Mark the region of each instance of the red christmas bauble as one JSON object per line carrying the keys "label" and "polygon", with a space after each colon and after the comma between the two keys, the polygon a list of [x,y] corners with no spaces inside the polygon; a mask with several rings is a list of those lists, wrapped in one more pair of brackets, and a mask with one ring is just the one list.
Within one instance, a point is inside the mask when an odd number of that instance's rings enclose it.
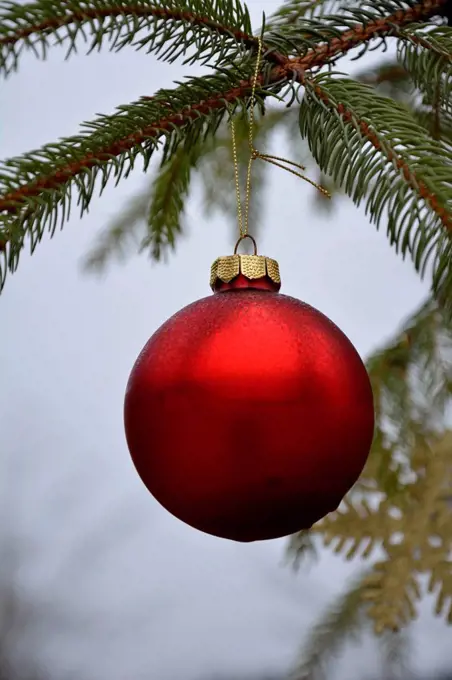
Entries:
{"label": "red christmas bauble", "polygon": [[125,427],[128,446],[137,472],[152,495],[173,515],[194,528],[216,536],[244,542],[282,537],[310,527],[337,506],[363,470],[372,442],[374,423],[373,397],[367,372],[355,348],[341,330],[322,313],[297,299],[278,293],[280,284],[277,263],[265,257],[236,255],[215,261],[211,283],[215,294],[190,304],[166,321],[147,342],[130,374],[125,400]]}

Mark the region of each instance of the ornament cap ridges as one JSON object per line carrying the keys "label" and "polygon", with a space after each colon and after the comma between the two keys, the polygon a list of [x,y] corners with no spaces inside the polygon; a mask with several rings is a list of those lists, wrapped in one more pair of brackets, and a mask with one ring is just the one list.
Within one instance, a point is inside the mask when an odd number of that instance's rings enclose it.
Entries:
{"label": "ornament cap ridges", "polygon": [[260,255],[249,255],[233,254],[235,255],[223,256],[218,257],[211,266],[210,287],[214,290],[217,282],[230,283],[234,279],[241,274],[250,281],[267,277],[276,285],[281,285],[279,266],[277,261],[266,256]]}

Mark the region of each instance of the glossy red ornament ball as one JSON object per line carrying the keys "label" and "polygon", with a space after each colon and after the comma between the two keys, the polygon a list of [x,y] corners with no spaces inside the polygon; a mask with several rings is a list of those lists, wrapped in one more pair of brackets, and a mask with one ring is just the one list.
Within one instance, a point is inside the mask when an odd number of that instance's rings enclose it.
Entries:
{"label": "glossy red ornament ball", "polygon": [[131,372],[125,398],[125,427],[128,446],[137,471],[151,494],[172,514],[194,528],[216,536],[243,542],[279,538],[309,527],[338,506],[360,474],[367,459],[373,437],[374,419],[373,398],[368,374],[355,348],[341,330],[320,312],[297,299],[279,293],[279,278],[265,270],[263,276],[251,279],[245,265],[276,263],[260,256],[235,256],[234,266],[241,271],[229,281],[213,276],[214,294],[188,305],[165,322],[146,343]]}

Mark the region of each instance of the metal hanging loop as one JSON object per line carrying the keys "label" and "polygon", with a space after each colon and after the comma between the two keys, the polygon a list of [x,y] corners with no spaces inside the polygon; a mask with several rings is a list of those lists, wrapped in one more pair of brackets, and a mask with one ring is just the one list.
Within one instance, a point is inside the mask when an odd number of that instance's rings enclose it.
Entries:
{"label": "metal hanging loop", "polygon": [[247,233],[242,235],[241,235],[237,241],[234,250],[234,255],[237,255],[237,251],[240,244],[243,240],[248,238],[252,241],[254,248],[254,256],[257,256],[257,245],[255,240],[254,237]]}

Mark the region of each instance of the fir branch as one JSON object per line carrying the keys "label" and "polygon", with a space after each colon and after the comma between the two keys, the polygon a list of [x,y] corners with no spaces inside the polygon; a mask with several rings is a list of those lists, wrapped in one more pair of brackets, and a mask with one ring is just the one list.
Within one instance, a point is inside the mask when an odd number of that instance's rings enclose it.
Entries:
{"label": "fir branch", "polygon": [[[137,155],[142,154],[147,166],[151,156],[143,148],[148,145],[153,150],[162,135],[172,137],[183,127],[208,116],[218,110],[224,115],[225,101],[231,103],[240,98],[249,86],[247,81],[244,87],[239,85],[220,94],[211,92],[212,96],[199,102],[188,103],[179,110],[165,106],[167,100],[161,94],[155,97],[143,98],[130,105],[119,107],[119,113],[109,116],[103,116],[92,122],[81,126],[96,131],[64,139],[56,145],[50,144],[23,157],[12,158],[4,162],[2,178],[5,190],[0,199],[0,211],[11,213],[19,210],[41,194],[50,191],[60,191],[70,180],[98,167],[113,163],[119,180],[127,163],[129,172]],[[83,191],[82,212],[86,211],[89,201],[89,194]],[[180,93],[187,93],[192,88],[183,86]],[[18,173],[14,177],[13,168]]]}
{"label": "fir branch", "polygon": [[203,150],[203,145],[199,142],[190,146],[180,145],[168,160],[164,163],[155,177],[151,189],[151,198],[148,219],[148,227],[146,235],[141,244],[141,249],[150,249],[151,254],[154,259],[160,259],[162,251],[168,248],[174,249],[176,236],[182,232],[182,218],[184,207],[184,200],[189,190],[191,175],[196,167]]}
{"label": "fir branch", "polygon": [[300,660],[290,676],[290,680],[326,680],[327,676],[328,665],[341,649],[346,641],[359,641],[368,628],[368,620],[366,616],[366,606],[362,598],[363,581],[368,572],[353,580],[345,592],[340,594],[326,610],[318,621],[312,628],[300,654]]}
{"label": "fir branch", "polygon": [[[296,76],[301,84],[305,84],[305,71],[326,63],[330,59],[353,48],[356,43],[368,41],[384,32],[392,32],[394,23],[402,25],[418,20],[443,4],[444,0],[422,0],[413,7],[404,11],[399,11],[382,20],[368,22],[366,26],[359,26],[343,32],[341,36],[332,39],[330,43],[321,45],[308,51],[304,56],[291,60],[287,59],[277,67],[273,68],[267,79],[268,85],[280,83],[286,78]],[[161,121],[157,120],[154,125],[149,128],[153,131],[165,131],[174,126],[182,126],[209,110],[225,108],[230,102],[243,98],[251,92],[252,80],[241,80],[239,84],[232,83],[232,89],[223,88],[223,93],[216,80],[216,88],[220,92],[214,93],[214,87],[208,85],[214,79],[205,79],[207,92],[202,92],[201,79],[193,79],[190,84],[186,84],[181,90],[186,95],[191,88],[194,96],[186,104],[185,108],[172,117],[165,111],[160,110]],[[76,174],[86,161],[90,166],[96,162],[92,154],[88,158],[80,159],[78,164],[59,169],[59,177],[52,178],[51,184],[46,182],[21,187],[21,196],[0,195],[0,211],[13,209],[15,201],[26,195],[34,195],[41,190],[54,189],[60,180],[65,181]],[[116,155],[149,137],[149,130],[147,134],[130,134],[124,139],[105,150],[106,156]],[[144,98],[139,102],[148,101],[166,103],[173,97],[178,98],[178,92],[162,91],[163,95],[150,98]],[[385,6],[395,7],[398,0],[378,0]],[[224,75],[232,80],[234,74],[229,75],[223,70]],[[258,80],[259,87],[264,82],[261,76]],[[91,127],[98,128],[100,123],[94,122]],[[14,159],[14,165],[17,166],[20,159]],[[134,105],[122,108],[133,110]],[[78,138],[71,138],[70,142],[76,142]],[[50,152],[50,144],[45,151]]]}
{"label": "fir branch", "polygon": [[452,327],[450,319],[433,299],[425,303],[405,322],[397,333],[368,359],[366,363],[374,395],[376,429],[372,450],[360,479],[354,489],[358,493],[380,492],[391,501],[396,500],[403,491],[406,481],[412,473],[413,451],[434,439],[446,420],[452,394]]}
{"label": "fir branch", "polygon": [[[372,17],[372,11],[375,3],[369,2],[363,2],[359,0],[285,0],[283,4],[269,18],[267,22],[267,28],[275,29],[279,27],[294,25],[302,26],[304,19],[329,19],[336,13],[342,14],[347,10],[354,10],[368,6],[367,14]],[[425,3],[425,8],[429,16],[443,16],[448,18],[451,13],[449,1],[445,0],[441,3]],[[403,2],[398,2],[396,9],[402,9],[419,4],[414,1],[407,0]],[[392,8],[387,6],[384,12],[390,14],[393,10],[394,4]]]}
{"label": "fir branch", "polygon": [[[0,169],[0,248],[5,265],[0,267],[0,290],[3,285],[6,268],[15,271],[27,233],[30,237],[32,252],[41,239],[46,225],[54,233],[58,220],[58,208],[62,208],[61,224],[65,221],[69,211],[72,183],[76,186],[82,213],[88,208],[98,177],[103,189],[113,171],[117,181],[131,170],[137,157],[142,155],[145,169],[161,138],[165,138],[164,158],[192,131],[195,139],[201,134],[214,133],[227,109],[249,96],[252,84],[250,70],[246,73],[230,65],[216,76],[194,79],[174,91],[165,90],[150,98],[144,98],[137,103],[121,108],[119,114],[102,117],[84,127],[93,132],[69,138],[26,155],[6,161]],[[355,14],[342,21],[354,26],[336,36],[337,27],[328,29],[317,45],[300,56],[291,59],[277,54],[278,66],[267,64],[257,83],[259,96],[275,93],[294,81],[306,85],[306,70],[323,65],[356,46],[393,31],[394,25],[403,26],[429,15],[443,4],[445,0],[423,0],[407,7],[403,0],[375,0],[374,15],[362,8],[359,15],[364,23],[353,23]],[[264,60],[275,53],[275,45],[267,44]],[[282,44],[281,34],[277,40]],[[393,13],[384,15],[385,10]]]}
{"label": "fir branch", "polygon": [[[450,495],[452,450],[451,445],[452,433],[448,430],[426,440],[419,440],[411,447],[409,475],[397,496],[389,497],[378,493],[368,494],[369,504],[362,502],[354,505],[350,493],[341,508],[323,519],[310,530],[322,536],[325,544],[336,543],[335,552],[346,552],[346,558],[350,559],[355,556],[359,547],[367,540],[368,546],[362,555],[367,558],[370,553],[369,545],[378,545],[384,552],[383,558],[379,560],[362,584],[361,597],[367,608],[368,615],[374,622],[375,632],[381,633],[387,630],[397,631],[416,616],[416,603],[420,598],[419,575],[425,573],[430,575],[430,589],[437,594],[437,613],[444,613],[447,618],[451,616],[452,583],[450,566],[452,518],[450,510]],[[430,539],[435,535],[435,545]]]}
{"label": "fir branch", "polygon": [[427,100],[433,104],[435,108],[444,107],[447,112],[452,113],[452,104],[451,100],[452,88],[452,27],[438,27],[427,32],[417,28],[413,29],[406,28],[399,33],[401,38],[398,44],[398,58],[410,75],[416,87],[427,96]]}
{"label": "fir branch", "polygon": [[[186,0],[166,0],[153,7],[141,0],[119,0],[113,3],[109,0],[73,0],[63,5],[57,0],[42,0],[24,5],[2,0],[0,15],[0,70],[7,74],[17,69],[19,56],[25,48],[32,50],[37,57],[45,58],[50,45],[50,39],[54,33],[58,43],[69,42],[67,57],[77,48],[76,42],[80,34],[87,43],[90,32],[91,42],[88,52],[102,47],[105,42],[110,42],[111,49],[117,51],[126,45],[156,53],[162,59],[173,61],[183,54],[187,64],[196,62],[213,64],[232,63],[242,48],[257,48],[257,38],[253,36],[248,9],[237,0],[198,0],[194,3]],[[352,40],[357,44],[368,40],[375,32],[389,35],[388,28],[403,25],[429,16],[440,8],[447,0],[423,0],[412,7],[395,0],[379,0],[372,12],[380,10],[376,26],[372,26],[371,13],[365,9],[353,9],[343,16],[329,19],[326,33],[322,35],[322,25],[313,19],[296,26],[296,35],[273,36],[271,45],[264,45],[265,58],[269,63],[283,64],[282,55],[275,52],[275,41],[290,51],[301,35],[304,49],[313,47],[323,36],[327,42],[321,51],[321,59],[328,58],[328,54],[348,51]],[[351,30],[341,35],[339,31],[345,25],[350,25]],[[149,33],[140,39],[136,36],[144,29]],[[382,20],[385,12],[387,21]]]}
{"label": "fir branch", "polygon": [[[68,43],[67,57],[78,49],[76,43],[79,36],[91,42],[88,53],[108,42],[111,50],[118,51],[127,45],[155,53],[160,58],[171,62],[184,54],[186,64],[195,62],[215,64],[230,62],[237,57],[242,48],[257,47],[257,39],[252,36],[251,25],[248,9],[237,0],[165,0],[159,0],[159,4],[150,4],[144,0],[70,0],[63,4],[58,0],[42,0],[24,5],[2,0],[0,6],[0,51],[0,70],[7,74],[17,69],[19,56],[25,49],[31,49],[37,57],[45,58],[54,35],[58,44]],[[147,32],[146,36],[138,38],[143,29]]]}
{"label": "fir branch", "polygon": [[199,142],[188,149],[182,144],[176,148],[174,152],[161,166],[154,175],[150,186],[133,197],[121,215],[115,218],[109,226],[100,234],[94,247],[85,260],[84,269],[99,273],[105,270],[106,265],[112,254],[125,255],[126,248],[130,245],[139,250],[150,250],[150,255],[157,261],[168,248],[174,249],[176,238],[183,230],[182,222],[184,205],[184,199],[188,192],[192,172],[195,168],[203,149],[203,144]]}
{"label": "fir branch", "polygon": [[452,269],[448,267],[452,254],[452,187],[450,183],[452,168],[452,155],[442,143],[431,138],[402,105],[379,95],[369,87],[348,79],[336,79],[323,75],[306,82],[306,94],[300,110],[300,128],[302,136],[308,138],[311,150],[321,169],[341,185],[357,205],[368,195],[366,211],[379,228],[385,209],[388,217],[388,235],[391,242],[403,256],[410,255],[417,270],[424,276],[427,265],[433,257],[433,284],[436,291],[444,285],[452,286]]}
{"label": "fir branch", "polygon": [[[368,615],[368,604],[363,598],[368,572],[362,572],[357,578],[353,579],[347,589],[333,600],[310,631],[307,640],[301,650],[298,664],[290,676],[291,680],[324,680],[328,677],[330,665],[343,649],[346,643],[361,641],[364,635],[370,633],[371,621]],[[406,634],[387,631],[379,637],[378,641],[383,659],[385,677],[392,677],[401,671],[409,669],[409,654],[410,648],[409,639]]]}
{"label": "fir branch", "polygon": [[[128,151],[145,140],[186,125],[201,115],[206,115],[213,110],[219,111],[228,107],[230,103],[244,98],[251,93],[252,79],[233,82],[237,72],[230,72],[222,71],[224,78],[229,79],[230,90],[225,81],[221,82],[219,75],[215,78],[195,79],[181,87],[179,91],[163,91],[154,97],[144,97],[137,104],[121,108],[125,112],[130,112],[149,101],[159,105],[159,111],[150,116],[154,121],[143,130],[126,133],[102,151],[104,157],[96,159],[101,163],[109,161],[112,157]],[[292,60],[287,59],[280,65],[272,69],[266,80],[267,86],[281,84],[286,79],[296,78],[302,84],[306,83],[305,72],[353,48],[357,42],[364,42],[392,29],[393,24],[403,25],[419,19],[441,5],[446,0],[423,0],[406,11],[401,10],[382,21],[378,20],[343,32],[340,38],[335,38],[328,44],[323,44],[309,51],[303,56]],[[95,155],[89,152],[85,157],[79,153],[72,163],[64,159],[64,151],[71,152],[71,144],[86,141],[74,136],[57,146],[49,145],[38,152],[5,162],[5,167],[20,168],[22,162],[28,166],[27,160],[34,160],[30,157],[44,155],[58,164],[58,172],[37,181],[30,178],[22,185],[19,178],[2,177],[8,191],[0,195],[0,211],[13,212],[25,197],[38,195],[40,191],[56,190],[60,184],[76,176],[85,167],[93,167],[96,163]],[[107,120],[124,121],[118,116],[109,117],[105,116],[93,123],[84,125],[100,130]],[[171,107],[164,108],[173,98],[178,102],[183,93],[185,97],[184,105],[177,112],[171,111]],[[378,0],[393,8],[398,0]],[[140,124],[144,122],[141,110],[134,113],[140,117]],[[260,76],[257,85],[261,87],[264,81]],[[57,156],[61,150],[62,162]],[[16,191],[9,190],[14,183]],[[23,174],[29,176],[29,169]]]}
{"label": "fir branch", "polygon": [[[339,554],[345,552],[346,559],[350,560],[358,556],[366,559],[370,557],[376,548],[381,547],[382,535],[391,535],[401,529],[402,523],[400,519],[393,517],[388,513],[386,518],[374,510],[366,499],[354,502],[349,493],[343,501],[339,509],[325,517],[310,530],[314,534],[321,534],[324,546],[333,548],[334,553]],[[389,503],[385,503],[384,507],[387,511]]]}
{"label": "fir branch", "polygon": [[[292,71],[292,77],[302,83],[307,69],[323,66],[357,46],[361,47],[359,58],[365,53],[371,40],[378,38],[383,42],[387,36],[398,36],[401,28],[413,23],[424,21],[439,12],[448,0],[421,0],[417,3],[410,0],[366,0],[357,7],[348,9],[336,17],[324,17],[322,21],[305,19],[293,26],[285,26],[266,34],[265,38],[268,45],[285,53],[299,53],[299,57],[292,59],[288,65]],[[344,31],[344,26],[349,27]]]}
{"label": "fir branch", "polygon": [[[47,227],[52,235],[56,231],[60,209],[60,225],[69,217],[73,184],[77,191],[81,215],[87,210],[98,179],[101,193],[112,175],[118,181],[132,170],[138,157],[142,158],[145,171],[153,154],[164,138],[164,160],[189,135],[192,144],[202,136],[213,135],[228,109],[232,110],[243,98],[249,87],[249,80],[241,81],[241,73],[231,70],[220,75],[191,80],[172,91],[162,90],[154,97],[142,99],[131,105],[120,107],[119,113],[109,116],[102,116],[93,122],[85,124],[81,134],[44,147],[25,156],[8,160],[0,168],[0,239],[8,243],[3,253],[8,268],[14,272],[27,234],[30,238],[32,253]],[[0,285],[4,282],[6,267],[0,267]]]}
{"label": "fir branch", "polygon": [[399,453],[411,450],[416,432],[416,423],[421,424],[424,432],[434,433],[436,422],[445,420],[452,393],[452,325],[450,319],[436,302],[430,299],[419,307],[413,315],[405,321],[396,335],[370,357],[366,364],[375,396],[376,419],[378,430],[391,429],[391,435],[386,438],[387,443],[397,447]]}
{"label": "fir branch", "polygon": [[[364,581],[361,597],[369,604],[369,616],[373,618],[375,623],[374,628],[376,633],[380,634],[387,630],[397,632],[405,625],[417,617],[417,613],[415,607],[415,603],[420,600],[421,595],[417,571],[417,560],[413,557],[413,553],[403,544],[391,547],[388,557],[376,563],[372,572]],[[415,529],[411,527],[414,534]]]}

